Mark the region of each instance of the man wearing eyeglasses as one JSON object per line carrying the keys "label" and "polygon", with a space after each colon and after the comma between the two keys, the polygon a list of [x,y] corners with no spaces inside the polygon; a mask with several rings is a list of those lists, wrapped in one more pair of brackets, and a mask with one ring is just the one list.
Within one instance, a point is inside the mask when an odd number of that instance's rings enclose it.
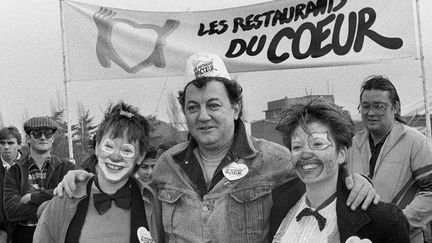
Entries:
{"label": "man wearing eyeglasses", "polygon": [[32,242],[33,235],[37,222],[37,208],[44,202],[50,200],[53,196],[53,190],[62,179],[66,172],[75,167],[72,163],[60,159],[51,153],[51,149],[54,141],[54,135],[57,129],[55,122],[48,117],[34,117],[24,123],[24,130],[26,134],[26,139],[30,150],[29,154],[19,161],[6,171],[4,186],[4,206],[6,217],[13,224],[8,229],[8,239],[11,239],[13,243],[17,242],[21,243]]}
{"label": "man wearing eyeglasses", "polygon": [[422,230],[432,218],[432,141],[417,130],[406,125],[400,114],[401,110],[400,100],[396,88],[388,79],[382,76],[372,76],[365,81],[361,87],[359,111],[366,129],[358,133],[353,139],[353,146],[348,152],[347,160],[350,171],[367,175],[372,179],[375,188],[383,201],[397,204],[407,218],[410,224],[410,242],[423,242]]}

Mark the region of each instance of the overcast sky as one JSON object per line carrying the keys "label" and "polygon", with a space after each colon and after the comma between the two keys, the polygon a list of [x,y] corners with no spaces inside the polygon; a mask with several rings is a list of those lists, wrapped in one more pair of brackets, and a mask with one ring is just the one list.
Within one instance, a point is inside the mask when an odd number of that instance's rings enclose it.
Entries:
{"label": "overcast sky", "polygon": [[[23,118],[52,114],[50,103],[64,103],[63,69],[62,65],[59,2],[54,0],[5,0],[0,7],[0,62],[1,66],[0,77],[0,111],[4,125],[14,125],[22,129]],[[350,110],[357,117],[356,108],[358,104],[358,95],[361,82],[365,77],[374,74],[384,74],[394,81],[400,93],[402,103],[402,107],[422,99],[422,89],[420,61],[407,60],[388,63],[369,65],[276,71],[234,74],[244,88],[246,117],[249,121],[263,119],[268,101],[288,97],[296,97],[308,94],[334,94],[336,102]],[[71,83],[70,88],[72,120],[75,124],[77,115],[77,103],[81,102],[95,116],[98,123],[103,112],[108,103],[121,99],[140,108],[143,114],[156,114],[161,120],[167,120],[167,95],[175,93],[183,86],[182,77],[176,78],[157,78],[79,82]],[[200,0],[192,1],[166,0],[160,1],[126,0],[79,0],[79,1],[103,6],[150,11],[188,11],[226,8],[261,2],[266,0]],[[419,0],[427,78],[429,91],[432,91],[432,59],[432,0]],[[404,16],[394,16],[399,19]]]}

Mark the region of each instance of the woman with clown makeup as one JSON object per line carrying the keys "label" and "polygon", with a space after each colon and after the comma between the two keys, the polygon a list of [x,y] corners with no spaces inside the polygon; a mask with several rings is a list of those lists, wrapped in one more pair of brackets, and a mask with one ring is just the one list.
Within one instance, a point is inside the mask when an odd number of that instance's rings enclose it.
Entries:
{"label": "woman with clown makeup", "polygon": [[[354,124],[349,114],[336,105],[318,100],[313,100],[306,104],[299,103],[287,108],[281,113],[280,120],[276,128],[281,132],[284,144],[291,150],[294,169],[299,179],[295,179],[274,189],[272,193],[274,204],[271,210],[270,227],[270,234],[274,235],[273,242],[361,242],[377,242],[400,243],[409,242],[408,223],[401,210],[394,205],[380,202],[376,205],[370,205],[367,210],[358,209],[353,212],[345,203],[349,194],[344,182],[344,169],[347,149],[351,147],[354,134]],[[291,196],[298,195],[298,199]]]}
{"label": "woman with clown makeup", "polygon": [[160,206],[157,197],[152,189],[138,180],[133,176],[141,164],[149,146],[149,125],[146,119],[138,113],[137,109],[120,101],[107,109],[104,119],[99,126],[96,135],[96,143],[94,160],[94,168],[88,168],[91,170],[95,169],[97,175],[82,183],[78,183],[73,198],[67,197],[56,197],[48,203],[39,220],[34,237],[33,242],[53,243],[62,242],[159,242],[161,238],[157,229],[161,228]]}

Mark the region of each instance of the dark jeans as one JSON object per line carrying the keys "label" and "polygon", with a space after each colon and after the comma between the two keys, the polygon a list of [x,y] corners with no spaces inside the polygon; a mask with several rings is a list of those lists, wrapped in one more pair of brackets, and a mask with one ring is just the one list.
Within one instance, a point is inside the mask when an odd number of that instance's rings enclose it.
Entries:
{"label": "dark jeans", "polygon": [[32,243],[33,239],[33,235],[36,227],[34,226],[26,226],[16,225],[12,235],[12,243]]}

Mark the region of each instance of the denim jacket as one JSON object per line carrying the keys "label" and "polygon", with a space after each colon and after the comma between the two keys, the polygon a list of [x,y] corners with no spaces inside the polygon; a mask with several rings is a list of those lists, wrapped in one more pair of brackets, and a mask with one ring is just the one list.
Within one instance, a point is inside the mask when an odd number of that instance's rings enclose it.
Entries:
{"label": "denim jacket", "polygon": [[[268,141],[247,136],[243,124],[240,119],[236,124],[234,143],[228,153],[217,168],[209,184],[206,184],[201,167],[193,151],[197,146],[197,142],[193,140],[175,146],[163,154],[159,160],[152,175],[153,179],[152,186],[158,190],[158,196],[162,204],[162,218],[164,230],[164,238],[166,242],[266,242],[268,235],[270,210],[273,204],[271,191],[275,187],[284,183],[293,177],[291,160],[289,150],[282,146]],[[222,174],[222,168],[234,161],[247,166],[249,171],[245,176],[239,179],[230,181]]]}

